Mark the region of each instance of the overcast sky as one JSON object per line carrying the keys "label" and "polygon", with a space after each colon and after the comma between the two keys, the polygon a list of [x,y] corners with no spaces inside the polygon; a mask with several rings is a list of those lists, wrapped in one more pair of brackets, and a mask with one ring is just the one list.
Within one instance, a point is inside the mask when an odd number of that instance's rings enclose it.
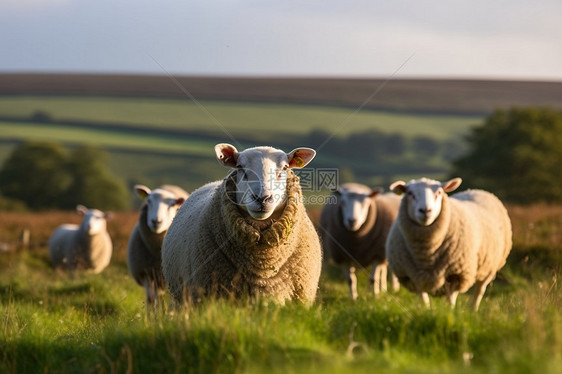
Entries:
{"label": "overcast sky", "polygon": [[399,77],[446,77],[562,80],[562,0],[426,0],[277,0],[0,0],[0,72],[32,71],[45,72],[170,73],[180,75],[236,75],[385,77],[395,74]]}

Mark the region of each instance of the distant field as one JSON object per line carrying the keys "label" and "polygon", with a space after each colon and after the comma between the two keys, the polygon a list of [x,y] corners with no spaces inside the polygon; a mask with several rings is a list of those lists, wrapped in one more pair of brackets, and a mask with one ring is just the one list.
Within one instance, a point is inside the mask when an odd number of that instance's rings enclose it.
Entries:
{"label": "distant field", "polygon": [[28,118],[35,112],[40,110],[48,113],[55,123],[60,120],[69,121],[73,120],[106,123],[116,123],[151,128],[193,130],[205,132],[220,133],[225,129],[233,134],[250,135],[265,140],[269,137],[281,136],[286,137],[292,134],[305,134],[314,129],[320,129],[341,136],[368,129],[375,129],[385,132],[398,132],[408,136],[427,135],[440,140],[451,138],[465,133],[469,127],[480,122],[483,116],[467,115],[430,115],[394,113],[366,109],[356,112],[347,108],[311,105],[208,101],[201,101],[199,106],[187,98],[183,99],[162,99],[87,97],[36,97],[0,97],[0,117],[13,117]]}
{"label": "distant field", "polygon": [[[180,184],[192,189],[224,173],[214,159],[213,146],[220,142],[228,142],[240,147],[283,144],[285,148],[301,146],[318,147],[329,139],[315,138],[304,144],[303,140],[312,130],[321,130],[336,137],[342,137],[354,133],[374,129],[387,133],[399,133],[408,138],[423,135],[439,141],[458,140],[473,126],[481,122],[483,117],[475,116],[394,113],[368,110],[355,111],[348,108],[311,105],[238,102],[224,101],[201,101],[198,105],[188,99],[166,99],[91,97],[58,97],[25,96],[21,97],[0,97],[0,163],[2,163],[16,144],[25,140],[50,141],[73,145],[84,143],[99,145],[110,152],[112,170],[128,180],[152,184],[168,182]],[[328,153],[320,147],[315,167],[339,167],[350,165],[368,177],[382,172],[386,175],[394,173],[396,160],[390,160],[383,165],[373,165],[372,160],[360,159],[342,159]],[[443,160],[432,161],[439,170],[447,167]],[[41,112],[48,118],[41,121],[33,116]]]}
{"label": "distant field", "polygon": [[209,77],[176,76],[173,80],[164,75],[149,76],[143,75],[95,75],[73,74],[0,74],[0,95],[91,95],[120,97],[185,98],[185,89],[200,100],[218,100],[310,104],[340,106],[355,108],[363,104],[370,109],[424,113],[468,113],[485,115],[500,107],[523,106],[551,106],[562,110],[562,82],[434,79],[402,79],[398,77],[360,78],[354,79],[297,77],[293,78]]}
{"label": "distant field", "polygon": [[[0,74],[0,164],[4,161],[16,144],[28,139],[54,141],[70,145],[89,143],[100,145],[109,151],[112,170],[130,182],[163,183],[177,183],[192,189],[225,173],[214,160],[213,145],[219,142],[229,142],[242,147],[267,144],[289,148],[295,146],[310,146],[319,149],[313,167],[336,167],[346,171],[350,177],[367,184],[385,185],[394,178],[405,179],[424,175],[439,178],[447,174],[452,157],[448,155],[464,148],[463,138],[471,126],[479,125],[488,113],[497,108],[516,106],[545,106],[562,108],[562,82],[529,82],[428,79],[349,79],[176,77],[176,82],[165,76],[40,74]],[[440,154],[425,159],[408,148],[401,157],[390,156],[376,162],[368,157],[343,157],[329,153],[328,133],[336,139],[367,130],[397,133],[409,139],[419,136],[428,136],[440,143]],[[31,120],[39,111],[47,116],[47,121]],[[316,137],[305,138],[314,129],[325,133]],[[199,101],[199,106],[187,97],[186,90]]]}
{"label": "distant field", "polygon": [[178,153],[185,154],[207,152],[210,143],[169,136],[165,134],[158,136],[150,136],[123,131],[100,130],[87,128],[70,128],[67,126],[59,126],[55,123],[51,124],[37,123],[28,123],[0,122],[0,131],[3,137],[15,139],[21,139],[39,141],[47,141],[78,144],[76,143],[82,143],[95,144],[104,147],[117,147],[127,149],[133,149],[151,151],[164,151],[171,154]]}

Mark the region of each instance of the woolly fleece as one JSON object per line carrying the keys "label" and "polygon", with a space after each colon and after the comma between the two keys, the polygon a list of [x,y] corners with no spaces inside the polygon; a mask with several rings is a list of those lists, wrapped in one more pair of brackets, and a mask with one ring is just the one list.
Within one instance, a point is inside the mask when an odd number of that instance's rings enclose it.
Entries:
{"label": "woolly fleece", "polygon": [[504,266],[512,245],[511,223],[505,208],[499,199],[489,192],[478,190],[469,190],[448,196],[444,193],[441,213],[434,223],[426,227],[421,226],[411,221],[408,215],[406,198],[402,201],[397,219],[391,229],[387,242],[387,257],[391,269],[399,278],[402,284],[411,291],[440,295],[444,293],[444,286],[447,281],[454,290],[464,293],[477,281],[483,281],[490,277],[495,277],[496,272]]}
{"label": "woolly fleece", "polygon": [[401,198],[392,193],[385,193],[371,198],[371,204],[366,220],[359,230],[354,232],[347,230],[343,225],[341,209],[341,202],[339,198],[336,204],[328,204],[323,207],[320,220],[320,230],[323,248],[325,252],[325,256],[330,258],[337,264],[357,265],[363,267],[371,266],[375,261],[386,263],[385,245],[388,233],[398,213]]}
{"label": "woolly fleece", "polygon": [[224,180],[208,184],[193,192],[188,200],[183,204],[169,230],[163,244],[162,259],[163,272],[170,291],[176,301],[196,301],[203,296],[225,296],[237,298],[245,294],[267,298],[281,304],[289,300],[297,300],[307,304],[313,302],[317,291],[322,261],[319,239],[302,203],[302,194],[298,177],[289,169],[287,181],[287,204],[281,217],[275,221],[271,219],[257,221],[243,216],[232,195],[235,189],[235,169]]}
{"label": "woolly fleece", "polygon": [[112,241],[106,229],[94,235],[90,235],[83,229],[82,225],[65,224],[58,227],[53,233],[49,241],[49,253],[52,265],[55,269],[65,266],[68,270],[73,271],[78,269],[95,274],[99,273],[105,269],[110,263],[112,252]]}

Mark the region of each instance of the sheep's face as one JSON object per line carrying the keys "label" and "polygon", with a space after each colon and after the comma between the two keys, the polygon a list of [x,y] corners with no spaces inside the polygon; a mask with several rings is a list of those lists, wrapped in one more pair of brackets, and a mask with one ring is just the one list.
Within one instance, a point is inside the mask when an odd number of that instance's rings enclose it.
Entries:
{"label": "sheep's face", "polygon": [[443,198],[446,192],[451,192],[458,188],[462,181],[460,178],[455,178],[449,181],[443,183],[438,181],[422,178],[423,179],[410,181],[406,184],[401,181],[393,183],[390,188],[395,192],[406,194],[403,200],[407,205],[407,210],[409,218],[421,226],[429,226],[440,216]]}
{"label": "sheep's face", "polygon": [[135,185],[135,190],[140,198],[145,200],[147,209],[146,220],[147,220],[146,224],[151,231],[157,234],[167,231],[173,220],[179,208],[185,200],[183,197],[176,197],[176,195],[167,190],[158,188],[154,190],[150,190],[148,187],[140,185]]}
{"label": "sheep's face", "polygon": [[231,144],[218,144],[215,148],[218,161],[225,166],[237,168],[235,202],[254,219],[259,220],[267,219],[284,208],[287,197],[286,192],[287,172],[288,168],[301,168],[308,164],[315,156],[315,151],[308,148],[297,148],[289,153],[270,147],[255,147],[239,152]]}
{"label": "sheep's face", "polygon": [[359,230],[366,220],[369,213],[369,210],[376,195],[377,195],[382,191],[378,189],[371,190],[366,187],[363,189],[347,188],[349,187],[342,186],[335,191],[335,195],[339,195],[342,220],[342,222],[345,228],[349,231],[355,232]]}
{"label": "sheep's face", "polygon": [[80,204],[77,208],[78,213],[84,216],[81,227],[88,235],[92,236],[105,231],[107,226],[107,221],[112,215],[110,212],[106,213],[96,209],[88,209]]}

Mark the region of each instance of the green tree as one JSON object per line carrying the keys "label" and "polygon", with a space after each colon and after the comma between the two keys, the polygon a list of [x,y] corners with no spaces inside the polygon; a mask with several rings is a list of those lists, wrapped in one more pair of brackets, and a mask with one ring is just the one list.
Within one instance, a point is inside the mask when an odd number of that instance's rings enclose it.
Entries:
{"label": "green tree", "polygon": [[401,156],[405,149],[404,137],[400,134],[395,133],[391,134],[386,134],[377,130],[368,130],[350,134],[346,139],[346,144],[345,149],[347,157],[356,157],[358,156],[364,159],[379,160],[383,157],[392,156]]}
{"label": "green tree", "polygon": [[18,211],[22,212],[27,210],[27,206],[22,201],[15,199],[10,199],[0,195],[0,211]]}
{"label": "green tree", "polygon": [[468,153],[453,163],[453,174],[463,177],[466,187],[484,188],[496,193],[505,200],[523,203],[530,203],[539,201],[554,202],[562,202],[562,174],[560,170],[562,163],[562,112],[544,108],[517,108],[509,110],[498,110],[489,117],[482,126],[473,129],[467,139],[470,149]]}
{"label": "green tree", "polygon": [[103,210],[123,210],[128,208],[130,204],[129,194],[125,182],[121,179],[112,174],[108,166],[108,156],[106,152],[97,147],[85,145],[78,148],[71,153],[69,159],[67,166],[69,172],[73,177],[73,181],[69,187],[62,207],[71,209],[78,204],[82,204],[90,207],[94,207]]}
{"label": "green tree", "polygon": [[31,209],[73,209],[78,203],[94,208],[105,210],[122,210],[128,208],[130,203],[129,194],[124,181],[110,173],[108,165],[108,156],[104,151],[96,147],[84,146],[78,148],[70,153],[57,144],[29,142],[17,147],[6,161],[0,173],[0,192],[7,198],[22,201]]}
{"label": "green tree", "polygon": [[420,135],[413,138],[413,146],[414,152],[418,155],[426,156],[428,157],[432,157],[436,156],[439,151],[439,142],[432,137],[428,136]]}
{"label": "green tree", "polygon": [[30,209],[51,209],[60,207],[60,200],[72,182],[72,177],[64,167],[68,156],[67,152],[59,145],[50,143],[32,142],[27,142],[16,148],[5,162],[0,174],[0,190],[3,196],[24,202]]}

